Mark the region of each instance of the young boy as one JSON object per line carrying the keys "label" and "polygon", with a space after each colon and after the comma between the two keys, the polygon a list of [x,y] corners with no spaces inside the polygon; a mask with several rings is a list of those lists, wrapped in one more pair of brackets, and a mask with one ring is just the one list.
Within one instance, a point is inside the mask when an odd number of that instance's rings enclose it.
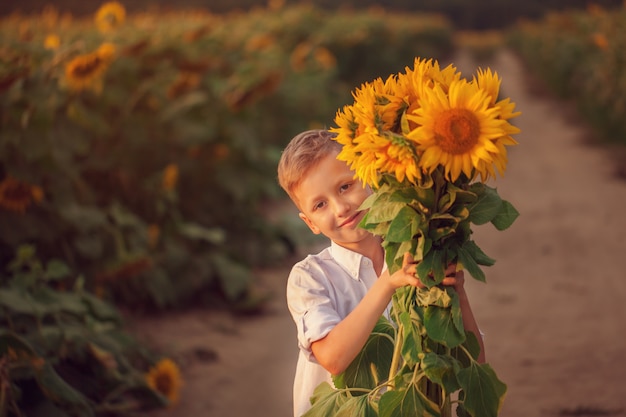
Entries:
{"label": "young boy", "polygon": [[[322,234],[330,239],[330,246],[315,255],[309,255],[293,267],[287,282],[287,300],[289,309],[297,328],[299,352],[293,393],[295,417],[299,417],[311,407],[310,400],[314,390],[321,382],[327,381],[332,385],[331,375],[337,375],[344,371],[362,349],[380,316],[388,313],[392,296],[397,288],[408,285],[423,286],[416,276],[416,266],[408,254],[404,257],[403,267],[393,274],[388,273],[385,263],[381,239],[357,226],[366,212],[358,210],[361,204],[371,191],[358,180],[345,162],[335,159],[342,147],[333,140],[334,135],[326,130],[310,130],[295,136],[283,151],[278,167],[278,176],[280,184],[300,211],[299,216],[315,234]],[[468,330],[480,335],[463,286],[463,271],[455,272],[452,266],[447,272],[443,285],[453,285],[460,296],[464,327]],[[483,352],[482,338],[478,337]]]}

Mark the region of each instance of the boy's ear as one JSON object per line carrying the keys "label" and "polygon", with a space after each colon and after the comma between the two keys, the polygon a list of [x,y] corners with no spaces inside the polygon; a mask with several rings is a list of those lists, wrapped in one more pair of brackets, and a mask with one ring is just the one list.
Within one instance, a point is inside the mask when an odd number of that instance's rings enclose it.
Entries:
{"label": "boy's ear", "polygon": [[301,212],[300,211],[299,216],[311,230],[314,234],[320,234],[321,232],[319,228],[303,213]]}

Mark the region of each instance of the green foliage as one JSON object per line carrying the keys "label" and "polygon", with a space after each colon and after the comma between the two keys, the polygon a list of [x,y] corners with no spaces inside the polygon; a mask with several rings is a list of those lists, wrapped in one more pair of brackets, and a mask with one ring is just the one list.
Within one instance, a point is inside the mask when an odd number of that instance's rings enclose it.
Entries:
{"label": "green foliage", "polygon": [[[349,88],[374,71],[380,74],[395,72],[421,53],[441,57],[451,50],[451,30],[447,22],[439,17],[384,14],[364,12],[329,13],[306,5],[272,10],[260,8],[248,13],[221,16],[189,11],[129,15],[123,24],[106,35],[98,32],[91,17],[71,20],[50,9],[33,17],[10,16],[0,22],[0,114],[0,246],[0,265],[8,263],[8,255],[26,241],[35,245],[42,259],[59,259],[84,277],[85,290],[105,293],[111,300],[138,308],[169,308],[195,301],[213,301],[235,307],[249,304],[252,269],[284,258],[299,242],[283,224],[268,222],[270,202],[285,199],[275,180],[275,168],[282,148],[290,137],[308,127],[329,125],[339,104],[349,96]],[[99,57],[80,68],[89,75],[89,65],[101,65],[102,72],[85,78],[70,64],[95,54]],[[57,36],[58,46],[44,44],[49,35]],[[104,46],[115,50],[110,57],[101,52]],[[83,87],[71,82],[78,78]]]}
{"label": "green foliage", "polygon": [[580,111],[597,131],[608,141],[622,145],[626,144],[626,128],[623,122],[626,115],[626,62],[623,51],[626,47],[626,8],[608,11],[597,7],[585,11],[572,11],[553,13],[538,21],[520,24],[510,33],[510,43],[521,55],[531,70],[561,97],[570,99],[576,103]]}
{"label": "green foliage", "polygon": [[[75,278],[66,264],[56,259],[44,264],[38,259],[32,246],[21,246],[6,271],[0,271],[0,375],[2,389],[0,414],[20,416],[28,415],[67,416],[94,416],[117,415],[164,406],[168,403],[147,385],[142,373],[153,362],[149,354],[136,343],[122,328],[122,318],[114,307],[81,289],[82,280]],[[72,289],[61,290],[67,284],[72,284]]]}

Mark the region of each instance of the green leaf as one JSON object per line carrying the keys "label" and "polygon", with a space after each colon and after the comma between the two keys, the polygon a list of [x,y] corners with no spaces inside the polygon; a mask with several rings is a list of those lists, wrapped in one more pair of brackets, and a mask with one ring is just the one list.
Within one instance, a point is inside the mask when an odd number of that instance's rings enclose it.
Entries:
{"label": "green leaf", "polygon": [[406,204],[402,202],[396,202],[382,201],[378,200],[376,205],[370,208],[367,214],[365,224],[374,224],[390,221],[392,221],[405,206],[406,208]]}
{"label": "green leaf", "polygon": [[435,341],[441,343],[450,348],[457,346],[464,342],[465,338],[465,334],[459,331],[455,323],[453,316],[453,307],[447,308],[432,305],[424,307],[424,325],[427,331],[428,336]]}
{"label": "green leaf", "polygon": [[502,204],[500,210],[496,216],[491,220],[492,224],[496,227],[496,229],[501,231],[506,229],[510,227],[520,214],[511,203],[505,200],[502,200]]}
{"label": "green leaf", "polygon": [[433,281],[432,277],[429,276],[433,268],[434,255],[434,251],[430,250],[418,264],[416,268],[417,275],[422,283],[427,286],[431,287],[436,284]]}
{"label": "green leaf", "polygon": [[357,397],[353,397],[349,399],[342,405],[334,416],[335,417],[378,417],[378,414],[371,404],[369,396],[365,395],[362,395]]}
{"label": "green leaf", "polygon": [[468,367],[472,359],[477,361],[481,350],[481,348],[478,339],[481,335],[476,335],[472,332],[466,331],[466,339],[463,345],[471,355],[471,360],[470,358],[467,357],[467,353],[461,350],[461,351],[454,355],[461,363],[463,367]]}
{"label": "green leaf", "polygon": [[109,207],[108,212],[109,214],[116,224],[123,227],[139,227],[143,225],[142,220],[137,216],[119,203],[114,203]]}
{"label": "green leaf", "polygon": [[116,323],[121,324],[122,322],[122,318],[117,309],[112,305],[106,302],[87,292],[81,292],[81,298],[83,302],[87,307],[91,314],[98,319],[104,321],[112,321]]}
{"label": "green leaf", "polygon": [[182,117],[183,113],[195,107],[203,104],[207,102],[209,98],[205,92],[196,91],[185,95],[174,101],[162,110],[161,119],[164,122],[175,119],[177,117]]}
{"label": "green leaf", "polygon": [[390,224],[388,232],[385,238],[387,241],[394,242],[402,242],[411,240],[418,230],[418,226],[417,221],[418,215],[410,206],[403,206],[398,212]]}
{"label": "green leaf", "polygon": [[222,255],[223,256],[216,256],[212,259],[217,270],[222,289],[229,299],[234,300],[241,296],[247,289],[251,280],[250,271],[248,267],[234,261],[227,257]]}
{"label": "green leaf", "polygon": [[464,249],[465,245],[462,247],[458,247],[457,251],[458,259],[462,265],[470,274],[474,278],[482,282],[486,282],[486,278],[484,273],[475,260],[471,254],[471,253]]}
{"label": "green leaf", "polygon": [[45,270],[45,277],[49,280],[61,280],[70,276],[71,271],[67,264],[61,261],[56,259],[51,259],[47,264]]}
{"label": "green leaf", "polygon": [[75,389],[59,376],[50,363],[46,361],[43,365],[36,369],[36,379],[42,391],[46,396],[49,399],[58,406],[68,411],[68,414],[72,416],[88,417],[94,415],[93,409],[91,408],[87,399],[82,393]]}
{"label": "green leaf", "polygon": [[8,353],[9,349],[13,349],[12,350],[22,354],[17,357],[21,357],[24,353],[27,358],[37,358],[38,356],[34,349],[28,342],[28,341],[17,334],[7,329],[0,329],[0,352],[3,356]]}
{"label": "green leaf", "polygon": [[492,258],[485,254],[482,250],[473,240],[468,240],[464,242],[462,247],[476,262],[477,264],[487,266],[491,266],[495,264],[495,259]]}
{"label": "green leaf", "polygon": [[473,361],[469,367],[461,370],[458,374],[458,379],[461,386],[464,391],[464,400],[463,405],[466,411],[471,415],[475,417],[497,417],[501,407],[507,388],[505,384],[500,381],[494,371],[489,364],[479,364]]}
{"label": "green leaf", "polygon": [[456,375],[460,369],[460,363],[454,358],[448,355],[440,355],[433,352],[428,352],[422,357],[421,366],[429,379],[437,384],[444,386],[447,392],[454,392],[460,388]]}
{"label": "green leaf", "polygon": [[476,225],[481,225],[492,221],[500,212],[502,204],[502,200],[495,189],[484,185],[484,192],[478,195],[477,202],[470,207],[470,213],[469,220]]}
{"label": "green leaf", "polygon": [[90,231],[105,225],[107,221],[105,213],[101,210],[94,207],[83,206],[76,204],[71,204],[59,208],[59,214],[67,221],[73,225],[79,230],[84,231]]}
{"label": "green leaf", "polygon": [[345,403],[350,399],[349,395],[344,390],[336,390],[327,382],[323,382],[315,388],[314,392],[311,398],[312,407],[301,417],[335,417],[336,413],[341,407]]}
{"label": "green leaf", "polygon": [[458,187],[451,183],[447,184],[447,192],[454,194],[454,202],[457,204],[462,204],[473,203],[477,201],[477,194],[472,191],[464,190]]}
{"label": "green leaf", "polygon": [[81,298],[75,293],[68,293],[56,291],[47,287],[42,287],[33,292],[33,298],[42,308],[45,314],[54,314],[62,312],[73,314],[77,317],[83,317],[87,312],[87,306],[83,303]]}
{"label": "green leaf", "polygon": [[207,228],[203,226],[196,223],[187,222],[180,225],[178,231],[184,236],[190,239],[196,240],[200,240],[208,242],[214,244],[222,244],[225,240],[225,233],[223,229],[219,228]]}
{"label": "green leaf", "polygon": [[45,312],[45,308],[34,300],[28,293],[23,293],[13,289],[8,289],[2,288],[0,291],[0,305],[12,312],[16,313],[36,316],[41,317]]}
{"label": "green leaf", "polygon": [[404,311],[399,314],[399,320],[402,327],[401,353],[406,365],[412,368],[416,364],[420,362],[419,355],[423,351],[422,346],[422,338],[419,329],[420,322],[414,322],[409,312]]}
{"label": "green leaf", "polygon": [[386,391],[381,397],[379,403],[379,413],[380,417],[404,417],[411,416],[436,417],[441,415],[440,410],[438,405],[426,397],[419,389],[416,383],[411,383],[404,389]]}
{"label": "green leaf", "polygon": [[378,321],[361,351],[335,383],[338,388],[358,388],[373,389],[388,377],[388,373],[391,363],[394,347],[394,339],[395,330],[389,321],[383,315]]}

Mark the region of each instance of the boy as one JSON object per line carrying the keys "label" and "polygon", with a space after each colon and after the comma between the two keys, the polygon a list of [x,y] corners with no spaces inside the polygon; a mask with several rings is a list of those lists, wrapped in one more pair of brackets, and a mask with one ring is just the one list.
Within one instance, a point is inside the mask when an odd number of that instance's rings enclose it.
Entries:
{"label": "boy", "polygon": [[[366,212],[358,211],[361,204],[371,191],[358,180],[345,162],[335,159],[342,146],[333,140],[334,135],[326,130],[310,130],[295,136],[285,149],[278,164],[278,176],[280,184],[300,211],[299,216],[315,234],[322,234],[330,239],[330,246],[316,255],[309,255],[293,267],[287,282],[287,300],[289,309],[297,328],[298,345],[300,349],[294,383],[294,416],[299,417],[311,407],[310,399],[315,388],[322,382],[327,381],[332,385],[331,375],[342,373],[362,349],[379,317],[389,312],[391,298],[396,289],[406,285],[423,286],[416,276],[416,266],[409,255],[405,255],[402,268],[393,274],[388,273],[385,263],[381,239],[357,226]],[[447,271],[444,285],[453,285],[459,294],[465,329],[479,334],[463,285],[463,271],[455,273],[452,265]],[[479,336],[481,355],[480,361],[484,361],[482,340]]]}

